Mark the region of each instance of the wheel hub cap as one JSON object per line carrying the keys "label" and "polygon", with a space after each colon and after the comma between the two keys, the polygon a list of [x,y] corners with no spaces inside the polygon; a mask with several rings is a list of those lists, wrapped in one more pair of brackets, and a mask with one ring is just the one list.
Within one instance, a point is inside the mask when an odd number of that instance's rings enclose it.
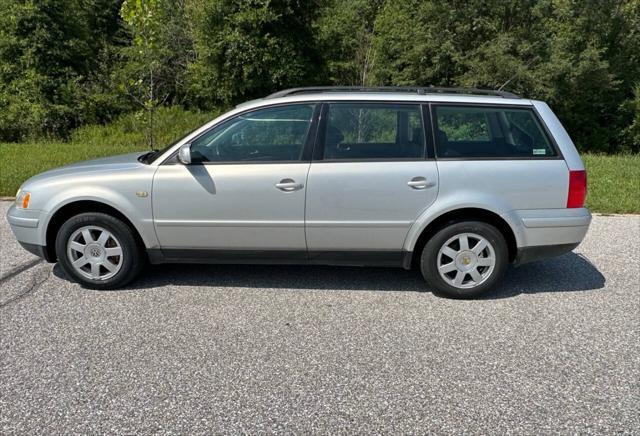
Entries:
{"label": "wheel hub cap", "polygon": [[104,256],[104,252],[102,248],[98,245],[94,244],[88,246],[86,252],[85,250],[85,255],[95,260],[101,260]]}
{"label": "wheel hub cap", "polygon": [[473,252],[469,251],[464,251],[459,254],[456,258],[456,267],[460,270],[464,271],[468,271],[472,269],[476,266],[477,262],[477,256]]}

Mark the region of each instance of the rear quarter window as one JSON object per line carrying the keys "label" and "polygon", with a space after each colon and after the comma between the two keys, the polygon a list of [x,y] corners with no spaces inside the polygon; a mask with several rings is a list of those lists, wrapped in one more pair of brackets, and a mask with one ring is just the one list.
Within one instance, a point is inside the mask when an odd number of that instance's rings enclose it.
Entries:
{"label": "rear quarter window", "polygon": [[531,109],[525,108],[497,107],[450,105],[435,105],[434,113],[436,153],[438,157],[453,158],[542,158],[554,157],[557,155],[536,115]]}

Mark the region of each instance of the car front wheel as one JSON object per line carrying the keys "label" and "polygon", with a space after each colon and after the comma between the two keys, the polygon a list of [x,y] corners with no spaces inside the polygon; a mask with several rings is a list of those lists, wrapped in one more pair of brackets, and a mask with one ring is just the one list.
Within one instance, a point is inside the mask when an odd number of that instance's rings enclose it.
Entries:
{"label": "car front wheel", "polygon": [[56,239],[56,253],[61,267],[67,275],[84,286],[94,289],[110,289],[123,286],[132,280],[138,275],[144,264],[144,260],[132,230],[128,225],[113,216],[102,213],[84,213],[72,217],[61,226]]}
{"label": "car front wheel", "polygon": [[505,272],[508,262],[508,248],[504,237],[500,231],[487,223],[474,221],[455,223],[445,227],[437,232],[426,244],[422,253],[421,264],[422,274],[430,285],[437,291],[447,296],[457,298],[470,298],[480,295],[495,286]]}

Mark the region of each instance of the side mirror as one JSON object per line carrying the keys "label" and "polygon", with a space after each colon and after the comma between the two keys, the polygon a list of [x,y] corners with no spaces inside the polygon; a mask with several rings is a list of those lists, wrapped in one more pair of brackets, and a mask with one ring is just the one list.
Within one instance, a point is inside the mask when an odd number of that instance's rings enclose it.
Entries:
{"label": "side mirror", "polygon": [[179,148],[178,153],[178,159],[182,164],[187,165],[191,164],[191,145],[190,143],[186,143]]}

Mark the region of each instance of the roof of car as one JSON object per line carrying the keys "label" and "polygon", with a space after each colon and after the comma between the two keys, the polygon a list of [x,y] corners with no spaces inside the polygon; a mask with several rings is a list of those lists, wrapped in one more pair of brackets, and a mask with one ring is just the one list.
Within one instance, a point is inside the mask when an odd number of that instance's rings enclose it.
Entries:
{"label": "roof of car", "polygon": [[292,88],[279,91],[269,95],[265,98],[279,98],[299,94],[322,93],[382,93],[405,94],[430,95],[433,94],[468,95],[493,96],[504,98],[521,98],[518,96],[508,91],[471,88],[441,87],[431,87],[389,86],[374,87],[356,86],[320,86],[318,87],[306,87]]}
{"label": "roof of car", "polygon": [[276,92],[264,98],[243,103],[236,107],[241,108],[256,107],[275,104],[311,101],[379,101],[402,102],[425,102],[472,103],[523,105],[532,105],[531,101],[520,97],[509,92],[467,88],[404,87],[311,87],[309,88],[294,88]]}

